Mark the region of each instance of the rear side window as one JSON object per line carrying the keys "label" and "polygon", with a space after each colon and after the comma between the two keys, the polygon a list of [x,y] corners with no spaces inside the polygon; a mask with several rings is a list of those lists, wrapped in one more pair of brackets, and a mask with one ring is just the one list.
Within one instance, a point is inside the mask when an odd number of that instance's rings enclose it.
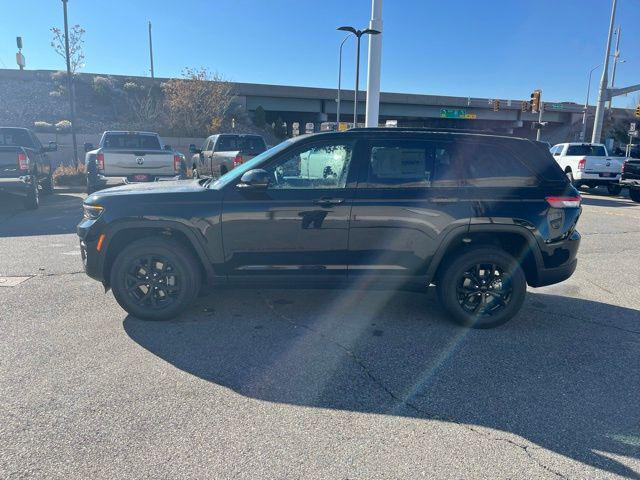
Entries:
{"label": "rear side window", "polygon": [[488,186],[495,187],[519,187],[536,185],[537,181],[535,174],[507,149],[499,146],[476,144],[459,144],[455,154],[465,159],[466,185],[482,187]]}
{"label": "rear side window", "polygon": [[568,147],[566,155],[569,156],[606,156],[606,152],[604,147],[600,145],[571,145]]}
{"label": "rear side window", "polygon": [[427,141],[413,140],[385,140],[372,142],[369,151],[368,179],[367,183],[370,188],[394,188],[425,187],[430,186],[432,178],[433,159],[435,144]]}

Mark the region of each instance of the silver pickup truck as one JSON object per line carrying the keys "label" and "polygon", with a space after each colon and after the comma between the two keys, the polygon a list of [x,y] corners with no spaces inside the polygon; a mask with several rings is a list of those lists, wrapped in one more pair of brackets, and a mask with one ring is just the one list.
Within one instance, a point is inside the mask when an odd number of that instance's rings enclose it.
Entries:
{"label": "silver pickup truck", "polygon": [[92,193],[107,184],[108,178],[122,178],[124,183],[143,182],[185,178],[186,172],[186,167],[183,155],[172,150],[171,146],[163,144],[158,134],[150,132],[105,131],[97,148],[85,143],[85,163],[87,170],[87,192]]}
{"label": "silver pickup truck", "polygon": [[208,137],[199,150],[194,144],[190,145],[189,150],[192,155],[192,170],[194,178],[209,176],[219,177],[241,164],[246,162],[267,149],[264,139],[260,135],[248,134],[217,134]]}

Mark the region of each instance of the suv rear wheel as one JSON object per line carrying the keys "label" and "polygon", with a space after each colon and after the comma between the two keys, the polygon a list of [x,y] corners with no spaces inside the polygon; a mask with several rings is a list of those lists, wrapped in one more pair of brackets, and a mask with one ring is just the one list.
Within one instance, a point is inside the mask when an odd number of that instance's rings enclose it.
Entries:
{"label": "suv rear wheel", "polygon": [[526,291],[526,281],[525,276],[517,261],[511,255],[496,247],[477,247],[469,250],[453,260],[446,266],[439,279],[437,289],[440,302],[455,322],[467,327],[480,328],[491,328],[505,323],[518,313],[523,303]]}
{"label": "suv rear wheel", "polygon": [[200,270],[195,259],[181,244],[169,239],[148,237],[133,242],[119,253],[111,269],[111,285],[116,300],[127,312],[139,318],[151,320],[165,320],[175,317],[191,304],[198,294],[201,284]]}
{"label": "suv rear wheel", "polygon": [[630,188],[629,191],[630,198],[635,202],[640,203],[640,189],[636,188]]}
{"label": "suv rear wheel", "polygon": [[609,195],[616,196],[620,194],[622,189],[620,185],[612,183],[608,183],[610,184],[607,184],[607,190]]}

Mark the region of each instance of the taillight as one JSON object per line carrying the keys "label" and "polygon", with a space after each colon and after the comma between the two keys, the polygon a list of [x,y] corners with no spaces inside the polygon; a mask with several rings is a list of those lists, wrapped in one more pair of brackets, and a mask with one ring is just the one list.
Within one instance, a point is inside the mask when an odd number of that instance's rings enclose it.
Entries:
{"label": "taillight", "polygon": [[29,166],[28,156],[24,153],[20,152],[17,155],[17,159],[19,170],[28,170]]}
{"label": "taillight", "polygon": [[622,163],[621,172],[622,173],[626,172],[625,171],[625,167],[627,162],[626,161]]}
{"label": "taillight", "polygon": [[578,170],[582,171],[585,169],[586,163],[586,158],[583,158],[578,161],[578,167],[577,165]]}
{"label": "taillight", "polygon": [[98,153],[96,157],[98,169],[100,170],[104,170],[105,169],[105,165],[104,154],[102,153]]}
{"label": "taillight", "polygon": [[545,199],[549,205],[553,208],[577,208],[580,206],[582,198],[579,195],[575,197],[546,197]]}
{"label": "taillight", "polygon": [[174,171],[175,173],[179,173],[181,170],[181,165],[182,161],[180,156],[174,154],[173,160],[174,166]]}
{"label": "taillight", "polygon": [[244,161],[242,155],[238,154],[237,154],[233,161],[233,164],[234,168],[242,164],[243,164]]}

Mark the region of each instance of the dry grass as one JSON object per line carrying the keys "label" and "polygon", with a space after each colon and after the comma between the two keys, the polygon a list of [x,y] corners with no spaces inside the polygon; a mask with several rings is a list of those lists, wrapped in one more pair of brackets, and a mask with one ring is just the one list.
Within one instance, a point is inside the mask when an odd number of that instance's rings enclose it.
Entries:
{"label": "dry grass", "polygon": [[86,170],[84,165],[79,165],[77,169],[71,166],[59,166],[54,172],[53,176],[55,185],[66,186],[86,186]]}

